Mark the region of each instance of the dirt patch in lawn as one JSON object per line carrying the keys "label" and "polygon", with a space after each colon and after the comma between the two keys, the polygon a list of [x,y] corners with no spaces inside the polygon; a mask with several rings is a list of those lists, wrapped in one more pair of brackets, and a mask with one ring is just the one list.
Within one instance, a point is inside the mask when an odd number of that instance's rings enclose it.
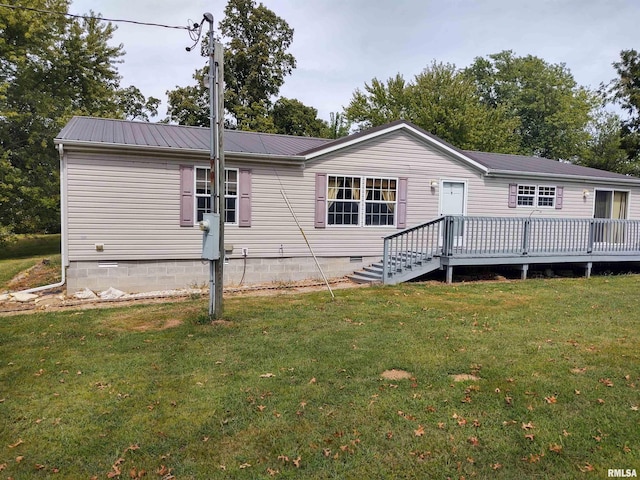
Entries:
{"label": "dirt patch in lawn", "polygon": [[11,291],[18,291],[35,287],[41,285],[47,285],[59,281],[60,275],[59,266],[54,266],[49,259],[43,259],[35,265],[17,275],[7,283],[7,289]]}
{"label": "dirt patch in lawn", "polygon": [[398,369],[392,369],[390,370],[386,370],[381,373],[381,377],[388,380],[397,380],[408,379],[412,378],[412,374],[406,371]]}

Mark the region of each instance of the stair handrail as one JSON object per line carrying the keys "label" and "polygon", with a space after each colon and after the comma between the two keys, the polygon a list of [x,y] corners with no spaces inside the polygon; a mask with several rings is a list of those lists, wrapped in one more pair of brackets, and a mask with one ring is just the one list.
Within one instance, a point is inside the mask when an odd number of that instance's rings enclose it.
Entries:
{"label": "stair handrail", "polygon": [[383,267],[383,283],[388,283],[393,276],[402,271],[426,260],[428,256],[432,256],[440,253],[441,230],[445,217],[441,216],[433,220],[401,230],[384,238]]}

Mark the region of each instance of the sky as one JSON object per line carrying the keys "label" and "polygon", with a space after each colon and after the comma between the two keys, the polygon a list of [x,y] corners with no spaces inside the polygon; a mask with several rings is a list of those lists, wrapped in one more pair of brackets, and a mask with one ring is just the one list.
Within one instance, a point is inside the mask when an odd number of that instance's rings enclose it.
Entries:
{"label": "sky", "polygon": [[[383,81],[399,73],[409,81],[434,61],[455,64],[459,69],[470,65],[474,58],[512,49],[517,56],[535,55],[552,64],[565,64],[579,85],[594,88],[616,76],[612,63],[618,60],[622,49],[640,49],[640,0],[262,0],[263,4],[287,21],[295,31],[290,51],[297,59],[297,68],[286,79],[279,96],[294,98],[317,109],[319,117],[328,120],[330,112],[341,112],[349,103],[355,90],[361,89],[375,77]],[[159,118],[166,116],[166,91],[193,84],[192,74],[207,61],[199,55],[199,47],[190,53],[184,49],[193,45],[187,31],[118,23],[112,44],[123,44],[126,53],[118,69],[122,77],[121,86],[135,85],[146,95],[162,99]],[[216,32],[227,0],[72,0],[69,13],[86,14],[91,10],[107,18],[132,20],[181,26],[200,21],[205,12],[213,13]]]}

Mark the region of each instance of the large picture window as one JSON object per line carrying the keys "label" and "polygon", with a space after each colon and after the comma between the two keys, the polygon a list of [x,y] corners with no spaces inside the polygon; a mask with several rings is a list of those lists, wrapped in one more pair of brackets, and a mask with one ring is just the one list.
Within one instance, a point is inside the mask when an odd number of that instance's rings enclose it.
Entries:
{"label": "large picture window", "polygon": [[[196,213],[196,217],[197,221],[201,221],[204,213],[211,212],[211,199],[210,168],[196,167],[196,173],[195,177],[196,187],[195,191]],[[225,223],[234,224],[238,222],[238,169],[225,169]]]}
{"label": "large picture window", "polygon": [[373,226],[383,225],[388,226],[395,226],[395,215],[397,204],[397,179],[329,175],[327,193],[327,221],[328,225]]}

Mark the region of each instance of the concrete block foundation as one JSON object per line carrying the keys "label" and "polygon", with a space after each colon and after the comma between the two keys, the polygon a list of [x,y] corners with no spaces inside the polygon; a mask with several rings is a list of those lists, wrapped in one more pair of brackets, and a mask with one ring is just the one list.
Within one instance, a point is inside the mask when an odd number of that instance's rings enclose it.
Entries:
{"label": "concrete block foundation", "polygon": [[[95,291],[101,291],[113,287],[128,293],[135,293],[164,290],[207,287],[209,278],[209,262],[200,260],[136,260],[102,262],[92,261],[72,261],[67,269],[67,293],[72,294],[85,288]],[[270,283],[289,283],[307,280],[322,280],[322,276],[312,257],[286,257],[282,258],[231,258],[224,266],[224,287]],[[342,277],[373,263],[380,261],[380,257],[351,258],[347,257],[318,258],[326,278]]]}

